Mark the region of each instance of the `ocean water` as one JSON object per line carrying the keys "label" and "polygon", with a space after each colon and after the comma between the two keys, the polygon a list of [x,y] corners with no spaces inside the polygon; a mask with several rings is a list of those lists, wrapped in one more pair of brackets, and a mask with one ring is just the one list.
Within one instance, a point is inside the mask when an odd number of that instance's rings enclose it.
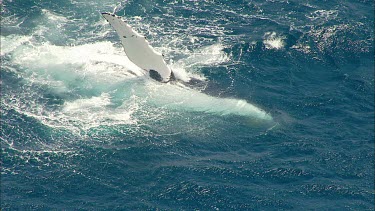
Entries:
{"label": "ocean water", "polygon": [[[2,0],[1,6],[1,210],[284,210],[288,209],[303,210],[374,210],[374,2],[367,0],[298,1],[294,0],[240,0],[236,1],[214,0],[131,0],[122,2],[111,0],[70,0],[52,1],[30,0]],[[187,81],[191,78],[201,78],[200,82],[190,87],[175,83],[163,84],[153,81],[127,59],[115,32],[99,12],[115,12],[146,37],[154,48],[165,55],[165,59],[180,80]]]}

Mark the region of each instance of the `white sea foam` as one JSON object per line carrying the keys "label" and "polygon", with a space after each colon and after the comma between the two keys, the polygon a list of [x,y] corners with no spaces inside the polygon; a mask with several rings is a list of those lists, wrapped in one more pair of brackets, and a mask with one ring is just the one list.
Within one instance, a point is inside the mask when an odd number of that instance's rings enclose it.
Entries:
{"label": "white sea foam", "polygon": [[338,11],[336,10],[317,10],[312,13],[308,15],[306,15],[306,17],[313,21],[319,20],[326,21],[332,20],[336,18],[338,15]]}
{"label": "white sea foam", "polygon": [[[47,85],[51,90],[57,94],[74,94],[82,97],[75,100],[68,100],[62,105],[61,110],[49,111],[44,108],[45,105],[38,103],[36,99],[29,99],[27,95],[33,95],[32,89],[26,88],[25,93],[18,93],[13,96],[6,96],[6,104],[21,113],[39,120],[43,123],[52,127],[59,127],[63,126],[79,133],[77,130],[90,128],[110,124],[134,124],[135,120],[131,116],[133,111],[137,109],[137,103],[130,97],[131,93],[124,88],[122,84],[127,81],[144,76],[144,71],[140,69],[127,59],[121,48],[114,47],[112,43],[108,42],[100,42],[78,46],[57,46],[46,43],[39,45],[30,41],[29,37],[15,36],[8,36],[1,39],[14,44],[14,46],[7,45],[6,52],[12,56],[12,63],[23,67],[24,71],[20,73],[22,78],[31,85],[34,84]],[[126,98],[119,99],[123,101],[119,106],[113,107],[111,103],[111,98],[116,94]],[[127,92],[122,94],[113,93],[117,90]],[[29,40],[26,42],[22,42],[18,40]],[[25,103],[23,99],[28,99]]]}
{"label": "white sea foam", "polygon": [[274,49],[279,50],[283,48],[285,44],[284,40],[285,38],[281,36],[277,36],[276,32],[266,32],[263,37],[264,38],[263,42],[264,44],[267,49]]}
{"label": "white sea foam", "polygon": [[49,81],[58,84],[58,81],[62,81],[65,85],[75,80],[89,80],[96,81],[98,85],[107,85],[104,83],[115,83],[124,80],[124,78],[133,78],[144,75],[144,71],[141,70],[131,62],[130,62],[122,51],[122,49],[116,48],[109,42],[99,42],[97,43],[78,46],[57,46],[46,43],[42,45],[36,46],[29,45],[16,50],[13,54],[14,57],[13,62],[27,68],[35,76],[32,79],[41,83],[45,83],[47,77]]}
{"label": "white sea foam", "polygon": [[135,122],[132,118],[132,114],[137,108],[129,104],[126,109],[120,108],[114,108],[116,109],[110,107],[111,103],[111,95],[107,93],[103,93],[99,96],[95,96],[90,98],[73,100],[74,101],[67,102],[63,105],[62,112],[65,116],[70,118],[70,119],[74,118],[76,122],[81,123],[84,127],[89,128],[95,127],[103,125],[122,124],[135,124]]}
{"label": "white sea foam", "polygon": [[187,52],[183,51],[182,53],[187,55],[185,57],[171,64],[170,65],[177,79],[181,80],[186,82],[193,78],[201,80],[207,80],[204,76],[197,71],[198,68],[204,66],[219,65],[228,62],[230,59],[228,55],[223,51],[224,46],[219,43],[215,44],[198,49],[192,52],[187,51]]}
{"label": "white sea foam", "polygon": [[1,36],[1,40],[0,45],[1,49],[0,51],[2,56],[9,53],[14,51],[16,49],[21,45],[25,44],[30,41],[31,37],[32,36],[30,36],[11,35],[7,36]]}
{"label": "white sea foam", "polygon": [[61,25],[62,24],[69,22],[69,20],[65,17],[61,15],[59,15],[46,9],[42,9],[42,14],[45,15],[46,19],[51,22],[54,23]]}
{"label": "white sea foam", "polygon": [[305,45],[300,43],[296,43],[298,44],[292,46],[291,48],[295,49],[306,54],[310,54],[312,51],[311,52],[311,47],[309,45],[305,44]]}
{"label": "white sea foam", "polygon": [[227,62],[230,58],[224,53],[223,48],[224,48],[220,43],[209,46],[205,47],[201,49],[198,49],[198,51],[192,53],[188,58],[181,61],[182,62],[186,64],[187,66],[196,65],[216,65],[218,64]]}

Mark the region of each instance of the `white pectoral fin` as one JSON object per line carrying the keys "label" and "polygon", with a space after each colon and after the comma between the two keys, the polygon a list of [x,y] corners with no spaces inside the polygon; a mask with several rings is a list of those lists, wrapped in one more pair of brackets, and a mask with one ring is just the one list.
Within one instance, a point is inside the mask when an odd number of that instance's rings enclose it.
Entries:
{"label": "white pectoral fin", "polygon": [[125,22],[119,17],[113,14],[107,13],[102,13],[103,17],[107,20],[117,33],[119,37],[124,48],[126,54],[128,59],[141,68],[149,71],[152,70],[157,72],[160,76],[159,78],[164,82],[169,81],[172,72],[164,60],[162,55],[154,50],[145,38],[145,37],[141,35],[132,29],[130,25]]}

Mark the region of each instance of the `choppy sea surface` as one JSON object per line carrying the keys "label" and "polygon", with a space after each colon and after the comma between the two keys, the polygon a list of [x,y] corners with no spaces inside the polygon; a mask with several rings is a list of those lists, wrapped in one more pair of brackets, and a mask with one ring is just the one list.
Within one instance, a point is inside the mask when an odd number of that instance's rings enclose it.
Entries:
{"label": "choppy sea surface", "polygon": [[[188,0],[131,0],[122,2],[111,0],[71,0],[51,1],[29,0],[2,0],[1,8],[1,210],[268,210],[301,209],[314,210],[374,210],[374,2],[367,0],[332,0],[328,1],[286,0],[241,0],[237,1],[217,0],[198,1]],[[180,80],[187,81],[191,78],[201,78],[200,82],[188,87],[177,83],[162,84],[152,80],[127,59],[116,33],[99,12],[115,12],[146,37],[151,45],[165,56],[166,61]]]}

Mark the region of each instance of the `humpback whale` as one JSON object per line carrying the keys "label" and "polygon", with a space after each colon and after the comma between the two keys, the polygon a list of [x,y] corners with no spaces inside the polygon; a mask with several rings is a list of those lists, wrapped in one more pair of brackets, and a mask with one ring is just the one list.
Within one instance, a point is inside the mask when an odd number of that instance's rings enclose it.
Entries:
{"label": "humpback whale", "polygon": [[[120,17],[113,14],[105,12],[102,15],[116,31],[121,41],[122,45],[129,60],[148,73],[151,78],[157,81],[164,82],[157,85],[158,94],[154,95],[150,93],[154,91],[148,90],[151,95],[146,98],[154,103],[166,107],[172,108],[176,106],[190,110],[196,111],[200,111],[208,113],[218,113],[222,115],[231,114],[249,117],[254,117],[261,120],[272,121],[272,117],[267,113],[261,109],[243,100],[223,98],[219,98],[208,95],[184,85],[185,83],[180,83],[175,77],[173,72],[168,66],[164,60],[163,55],[155,51],[153,47],[148,42],[145,37],[136,32],[129,24]],[[191,78],[188,85],[194,84],[198,79]],[[176,83],[167,83],[173,81]]]}

